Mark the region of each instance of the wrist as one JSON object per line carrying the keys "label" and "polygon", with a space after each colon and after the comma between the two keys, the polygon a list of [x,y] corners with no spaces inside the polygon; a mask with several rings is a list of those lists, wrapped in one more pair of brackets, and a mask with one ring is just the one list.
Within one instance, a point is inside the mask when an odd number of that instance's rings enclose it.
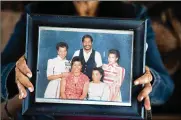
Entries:
{"label": "wrist", "polygon": [[9,104],[8,105],[9,101],[7,100],[4,106],[4,108],[6,115],[7,116],[9,120],[13,119],[13,116],[11,111],[10,113]]}
{"label": "wrist", "polygon": [[155,79],[154,71],[150,68],[150,73],[152,76],[152,81],[149,83],[153,86]]}
{"label": "wrist", "polygon": [[21,109],[22,102],[22,99],[19,99],[19,95],[14,96],[11,100],[10,98],[8,101],[7,108],[12,115],[15,114],[17,114],[15,113]]}

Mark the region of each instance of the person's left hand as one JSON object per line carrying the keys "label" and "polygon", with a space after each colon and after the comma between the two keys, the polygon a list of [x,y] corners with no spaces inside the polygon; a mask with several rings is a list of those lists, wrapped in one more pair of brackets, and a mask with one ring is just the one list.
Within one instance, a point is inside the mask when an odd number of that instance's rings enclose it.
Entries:
{"label": "person's left hand", "polygon": [[144,105],[146,110],[151,110],[151,105],[149,95],[151,93],[152,89],[151,83],[149,82],[151,82],[153,78],[149,68],[148,67],[144,68],[146,69],[144,75],[135,80],[134,83],[136,85],[140,85],[144,84],[144,88],[143,89],[139,94],[137,98],[140,103],[144,98]]}

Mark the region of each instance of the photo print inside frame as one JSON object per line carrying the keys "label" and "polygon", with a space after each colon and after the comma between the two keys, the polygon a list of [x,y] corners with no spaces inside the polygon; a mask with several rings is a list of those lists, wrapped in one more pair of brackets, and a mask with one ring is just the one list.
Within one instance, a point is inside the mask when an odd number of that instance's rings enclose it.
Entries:
{"label": "photo print inside frame", "polygon": [[[38,70],[37,75],[35,101],[42,103],[61,103],[80,104],[103,105],[128,106],[131,106],[132,73],[133,48],[133,44],[134,32],[129,30],[123,30],[95,29],[55,27],[39,26],[38,47],[37,68]],[[82,65],[80,71],[81,74],[79,76],[75,77],[77,67],[76,63]],[[98,78],[97,75],[103,76]],[[78,62],[80,58],[81,62]],[[90,69],[87,72],[86,69]],[[76,60],[77,56],[79,59]]]}

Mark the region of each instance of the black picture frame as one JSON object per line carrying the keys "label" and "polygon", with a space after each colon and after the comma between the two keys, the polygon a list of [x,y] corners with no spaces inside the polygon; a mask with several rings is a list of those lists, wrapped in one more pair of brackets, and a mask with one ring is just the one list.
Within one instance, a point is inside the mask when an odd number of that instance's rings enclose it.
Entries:
{"label": "black picture frame", "polygon": [[[132,82],[139,77],[144,74],[145,62],[146,40],[147,20],[122,19],[98,18],[70,16],[43,15],[37,14],[28,14],[27,17],[26,41],[26,53],[25,55],[27,60],[27,64],[32,72],[33,76],[30,80],[33,84],[36,90],[36,84],[37,64],[37,57],[38,41],[37,43],[38,35],[38,26],[53,26],[60,27],[81,28],[102,29],[123,30],[134,31],[133,52]],[[132,95],[131,100],[131,106],[118,106],[98,105],[76,104],[71,104],[59,103],[61,104],[53,103],[35,103],[35,92],[31,93],[27,90],[27,97],[23,100],[22,115],[32,115],[43,114],[67,116],[91,116],[108,117],[129,118],[140,119],[144,119],[144,109],[143,104],[137,101],[137,97],[138,93],[142,90],[142,86],[133,86],[133,82],[132,84],[131,95]]]}

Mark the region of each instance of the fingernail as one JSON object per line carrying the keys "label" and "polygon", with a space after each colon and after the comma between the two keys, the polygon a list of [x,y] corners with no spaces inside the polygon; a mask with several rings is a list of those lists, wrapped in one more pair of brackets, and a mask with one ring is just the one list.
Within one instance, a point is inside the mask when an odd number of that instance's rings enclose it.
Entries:
{"label": "fingernail", "polygon": [[141,97],[140,99],[142,102],[143,98],[143,97]]}
{"label": "fingernail", "polygon": [[27,75],[30,79],[32,76],[32,74],[28,73],[27,74]]}
{"label": "fingernail", "polygon": [[19,99],[21,99],[21,95],[19,95]]}
{"label": "fingernail", "polygon": [[137,81],[135,81],[134,84],[137,85],[140,83]]}
{"label": "fingernail", "polygon": [[147,83],[147,80],[145,80],[145,83]]}
{"label": "fingernail", "polygon": [[24,93],[22,91],[21,95],[22,99],[24,97]]}
{"label": "fingernail", "polygon": [[20,86],[18,82],[17,81],[17,86],[19,90],[20,88]]}
{"label": "fingernail", "polygon": [[33,88],[31,87],[28,88],[30,92],[33,92]]}

